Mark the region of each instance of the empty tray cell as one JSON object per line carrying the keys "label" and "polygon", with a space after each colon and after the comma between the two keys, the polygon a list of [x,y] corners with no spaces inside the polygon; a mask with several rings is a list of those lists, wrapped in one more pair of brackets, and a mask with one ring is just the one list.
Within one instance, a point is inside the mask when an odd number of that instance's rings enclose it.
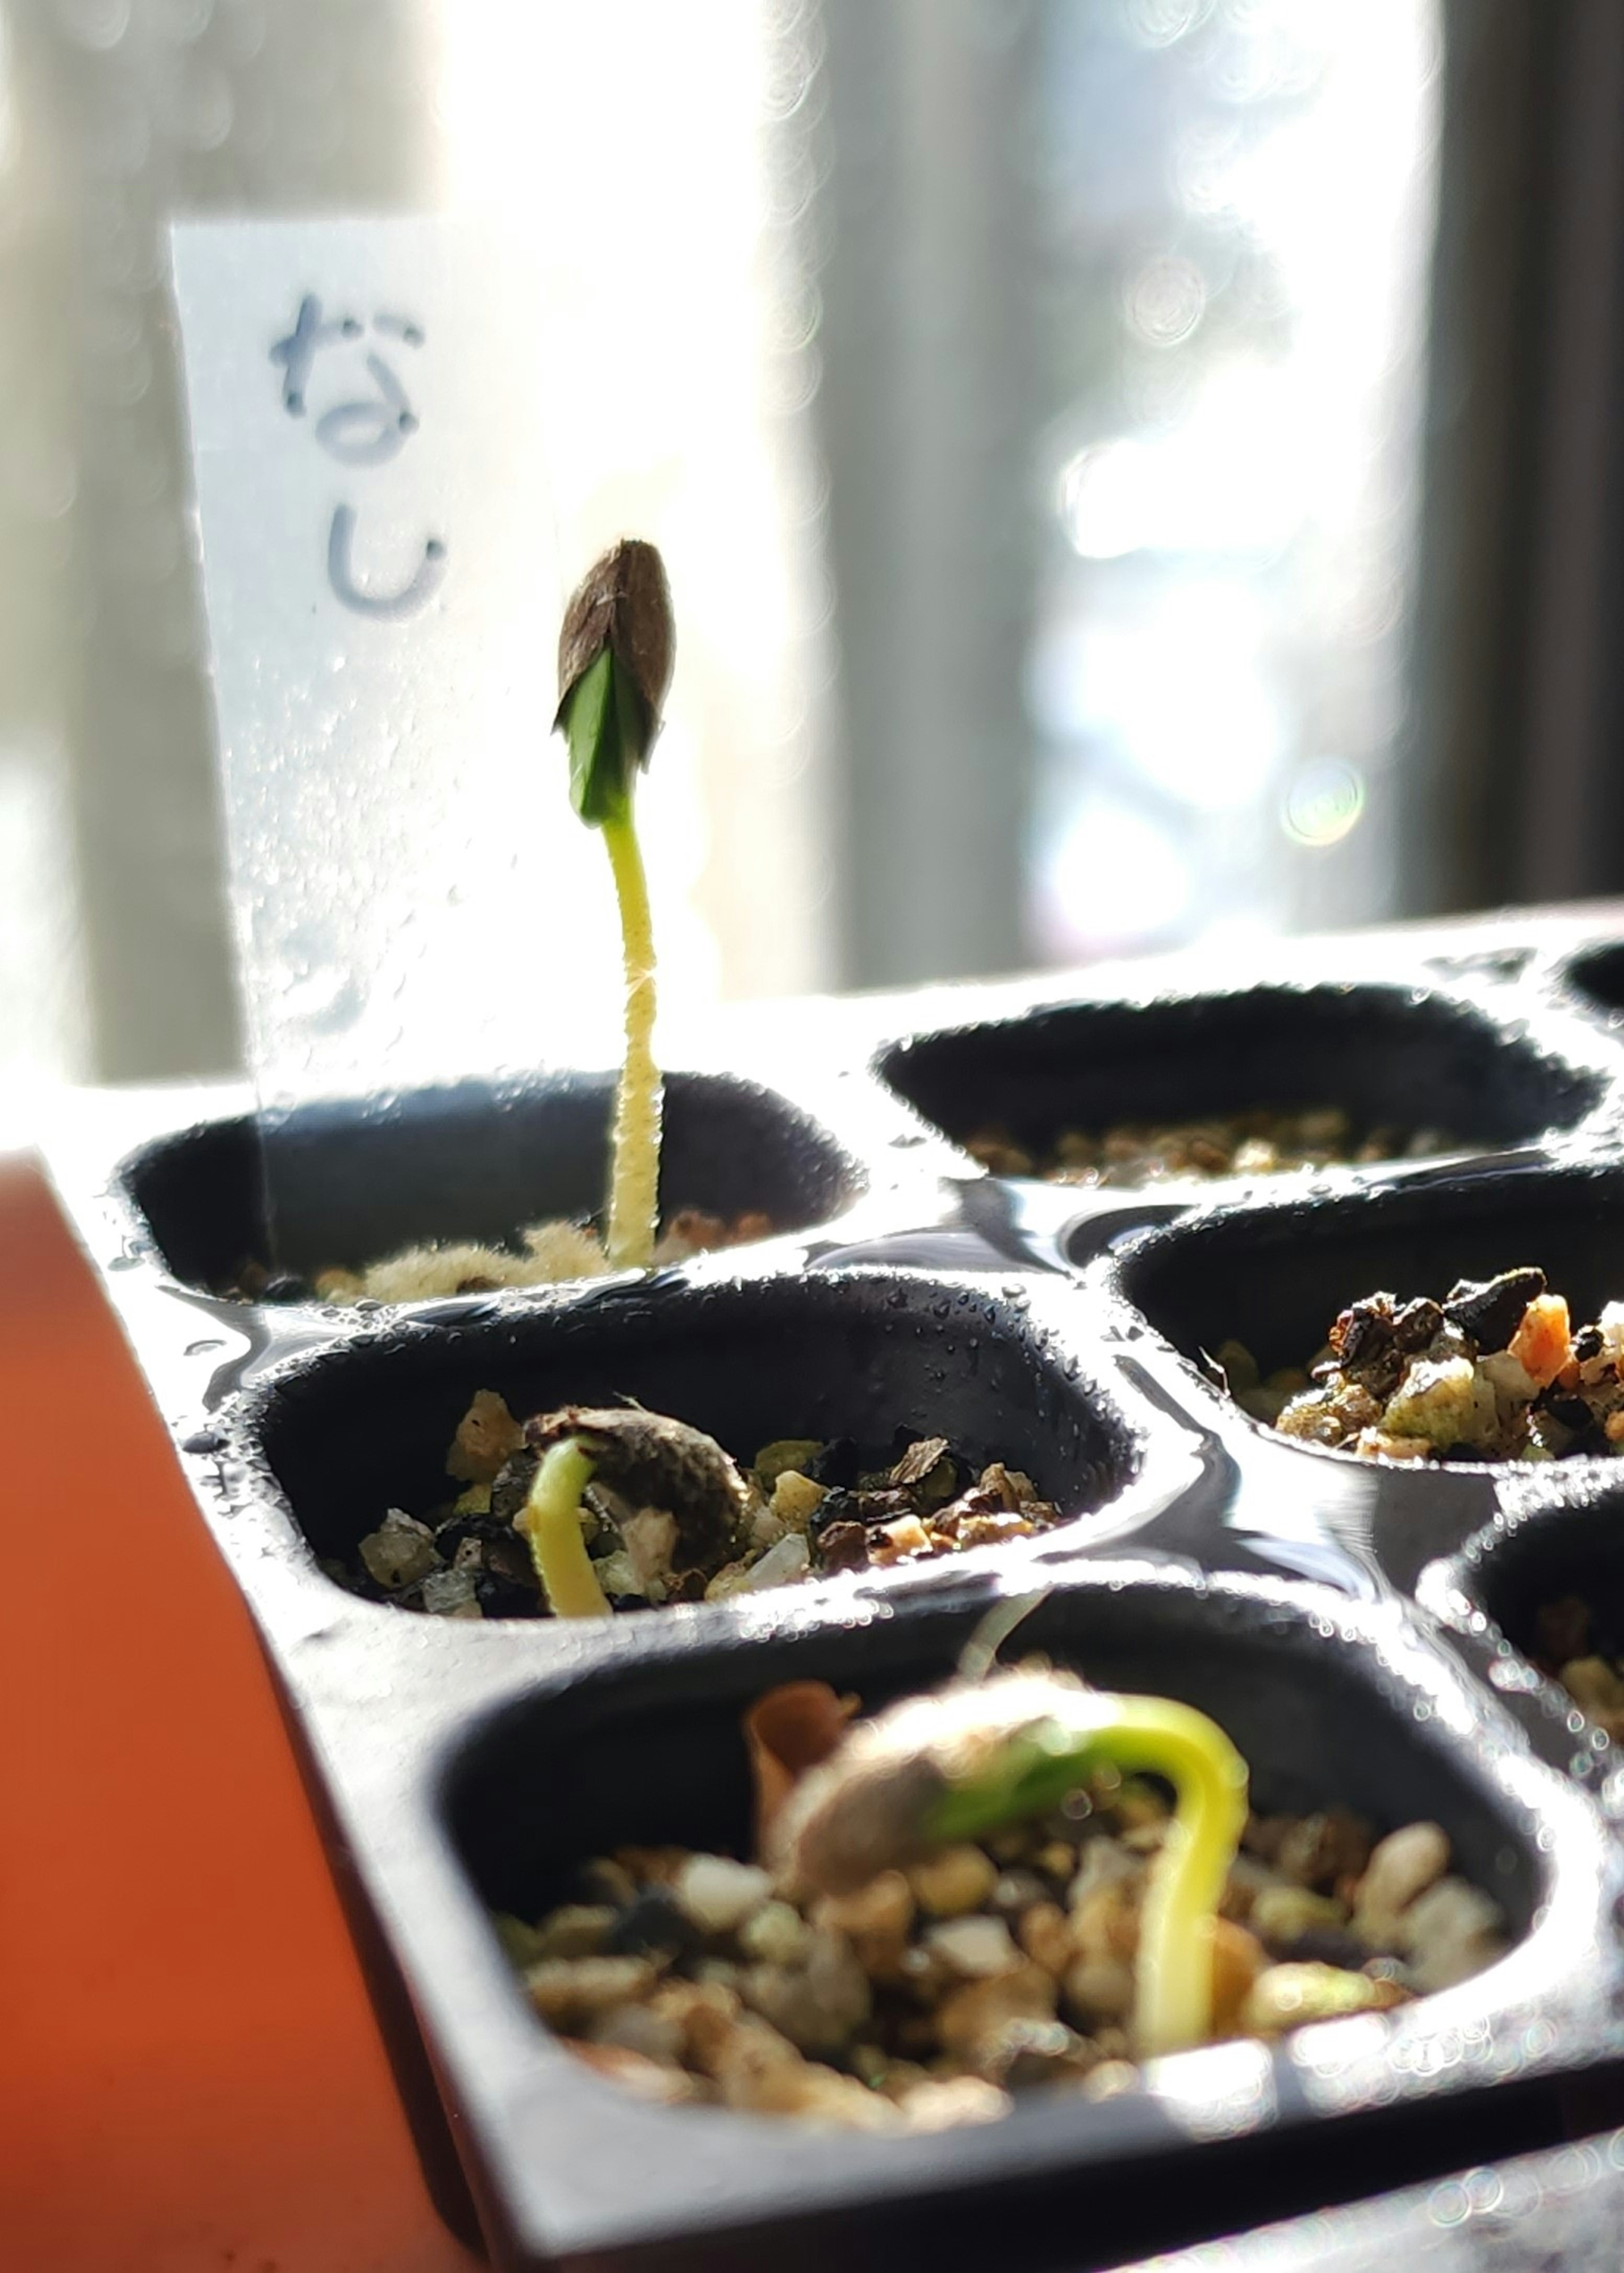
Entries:
{"label": "empty tray cell", "polygon": [[[1135,1472],[1137,1445],[1116,1411],[1074,1379],[1022,1307],[990,1299],[984,1289],[887,1273],[612,1290],[445,1331],[423,1325],[296,1362],[259,1398],[257,1428],[264,1459],[318,1558],[360,1580],[359,1547],[393,1508],[438,1524],[462,1486],[446,1475],[447,1452],[475,1392],[495,1391],[519,1420],[570,1405],[600,1408],[632,1402],[706,1432],[745,1467],[769,1444],[838,1441],[837,1486],[891,1465],[907,1442],[943,1437],[960,1464],[959,1490],[994,1461],[1022,1473],[1062,1519],[1096,1509]],[[865,1567],[867,1554],[845,1561],[824,1539],[834,1500],[810,1515],[812,1569]],[[540,1594],[494,1585],[478,1590],[491,1615],[540,1615]],[[641,1605],[617,1562],[602,1564],[604,1593],[630,1607]],[[498,1479],[498,1505],[479,1535],[506,1534],[509,1492]],[[875,1513],[857,1491],[842,1492],[860,1538]],[[648,1600],[693,1599],[704,1584],[664,1584]],[[594,1550],[612,1555],[618,1543],[606,1527]],[[711,1557],[721,1567],[734,1561],[736,1547]],[[511,1579],[511,1554],[494,1556]]]}
{"label": "empty tray cell", "polygon": [[[1023,2249],[1044,2222],[1088,2208],[1119,2219],[1122,2255],[1241,2220],[1209,2152],[1193,2163],[1194,2142],[1297,2125],[1296,2172],[1319,2202],[1396,2180],[1395,2164],[1429,2168],[1424,2134],[1489,2076],[1525,2025],[1493,1954],[1528,1935],[1560,1870],[1598,1866],[1585,1841],[1582,1859],[1529,1805],[1528,1768],[1508,1764],[1489,1727],[1462,1738],[1477,1708],[1436,1655],[1373,1640],[1381,1624],[1257,1594],[1154,1578],[1142,1570],[1070,1578],[1032,1614],[1004,1655],[1039,1652],[1104,1688],[1173,1697],[1200,1708],[1224,1728],[1248,1763],[1255,1809],[1299,1819],[1335,1806],[1365,1818],[1374,1834],[1426,1822],[1447,1835],[1448,1869],[1488,1894],[1501,1916],[1476,1952],[1487,1966],[1437,2002],[1425,1996],[1339,2038],[1326,2029],[1298,2076],[1291,2045],[1242,2057],[1249,2082],[1237,2097],[1236,2048],[1193,2054],[1171,2122],[1154,2091],[1086,2092],[1021,2089],[1005,2116],[927,2139],[819,2132],[789,2120],[741,2122],[730,2108],[641,2106],[550,2048],[522,2006],[518,1980],[495,2053],[512,2115],[502,2161],[520,2191],[520,2224],[538,2236],[563,2199],[573,2229],[554,2243],[692,2239],[701,2230],[908,2202],[915,2246],[932,2215],[994,2218],[1007,2186],[1022,2188]],[[699,1660],[690,1654],[584,1680],[513,1709],[483,1730],[453,1767],[444,1801],[453,1843],[484,1909],[528,1923],[565,1902],[615,1901],[614,1885],[581,1878],[582,1866],[618,1849],[677,1847],[746,1859],[752,1854],[752,1789],[740,1714],[765,1689],[812,1677],[859,1695],[865,1711],[947,1678],[976,1622],[969,1608],[935,1604],[867,1629],[803,1630]],[[1313,2102],[1346,2116],[1401,2113],[1383,2142],[1310,2112]],[[640,2174],[635,2201],[612,2198],[617,2132]],[[1179,2165],[1159,2186],[1123,2182],[1124,2165],[1146,2156]],[[1485,2112],[1513,2141],[1529,2116],[1509,2091]],[[490,2015],[460,2031],[457,2059],[477,2067]],[[1276,2206],[1296,2180],[1276,2176],[1249,2207]],[[1016,1872],[1064,1871],[1046,1846]],[[528,2027],[535,2040],[528,2074],[514,2047]]]}
{"label": "empty tray cell", "polygon": [[[551,1218],[587,1218],[603,1204],[615,1080],[610,1076],[563,1075],[517,1088],[478,1082],[294,1109],[280,1116],[215,1122],[157,1141],[124,1165],[121,1180],[167,1267],[184,1283],[227,1292],[251,1263],[303,1279],[331,1267],[351,1270],[422,1242],[513,1243],[524,1227]],[[662,1214],[690,1208],[728,1219],[760,1213],[776,1233],[801,1230],[836,1217],[860,1192],[862,1173],[834,1140],[783,1099],[735,1077],[679,1073],[667,1076],[661,1188]]]}
{"label": "empty tray cell", "polygon": [[[1624,1170],[1596,1167],[1466,1169],[1373,1193],[1228,1209],[1149,1233],[1120,1261],[1120,1290],[1160,1333],[1193,1362],[1234,1341],[1251,1353],[1261,1375],[1312,1366],[1340,1312],[1377,1292],[1441,1302],[1459,1280],[1484,1282],[1519,1266],[1538,1266],[1553,1293],[1565,1297],[1574,1327],[1596,1320],[1605,1304],[1624,1300]],[[1562,1449],[1602,1450],[1599,1430],[1591,1434],[1557,1442]],[[1504,1347],[1486,1325],[1483,1351]],[[1490,1435],[1482,1452],[1492,1454],[1498,1439]]]}
{"label": "empty tray cell", "polygon": [[1463,1586],[1515,1648],[1563,1686],[1595,1722],[1617,1742],[1624,1742],[1624,1482],[1583,1506],[1559,1506],[1503,1520],[1470,1545],[1456,1565]]}
{"label": "empty tray cell", "polygon": [[[1018,1155],[1045,1172],[1128,1186],[1156,1175],[1128,1131],[1228,1121],[1255,1114],[1341,1115],[1337,1127],[1307,1132],[1316,1149],[1351,1159],[1376,1135],[1382,1150],[1501,1149],[1575,1123],[1598,1102],[1598,1084],[1454,997],[1380,985],[1324,985],[1170,998],[1146,1003],[1067,1004],[1014,1019],[923,1036],[889,1049],[878,1066],[889,1085],[953,1141],[975,1146],[994,1167]],[[1269,1162],[1261,1152],[1238,1150],[1239,1130],[1178,1174],[1250,1173]],[[1122,1132],[1116,1165],[1098,1147],[1111,1131]],[[1276,1130],[1288,1155],[1297,1139]],[[980,1141],[991,1132],[1014,1150]]]}

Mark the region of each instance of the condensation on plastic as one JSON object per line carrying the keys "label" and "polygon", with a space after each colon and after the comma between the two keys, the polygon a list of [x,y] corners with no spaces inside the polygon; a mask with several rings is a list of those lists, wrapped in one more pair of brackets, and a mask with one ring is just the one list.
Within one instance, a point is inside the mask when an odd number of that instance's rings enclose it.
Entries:
{"label": "condensation on plastic", "polygon": [[520,1064],[612,1020],[616,974],[611,956],[580,952],[603,932],[599,859],[568,810],[563,764],[548,746],[558,579],[547,459],[563,442],[547,412],[537,292],[522,257],[476,228],[428,220],[180,225],[175,236],[213,664],[224,809],[255,1072],[267,1103],[318,1090]]}

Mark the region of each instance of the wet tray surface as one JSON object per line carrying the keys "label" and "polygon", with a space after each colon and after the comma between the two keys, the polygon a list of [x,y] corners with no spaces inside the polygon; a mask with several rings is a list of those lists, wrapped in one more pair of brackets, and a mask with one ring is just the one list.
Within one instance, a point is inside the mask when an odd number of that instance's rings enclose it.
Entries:
{"label": "wet tray surface", "polygon": [[[1592,2129],[1624,2112],[1624,1972],[1613,1909],[1624,1887],[1624,1788],[1612,1748],[1536,1662],[1538,1610],[1577,1589],[1624,1650],[1624,1467],[1589,1457],[1537,1469],[1367,1462],[1274,1435],[1212,1387],[1201,1354],[1237,1335],[1269,1366],[1298,1362],[1342,1305],[1382,1284],[1409,1294],[1535,1261],[1586,1315],[1624,1293],[1624,910],[1293,942],[1294,980],[1178,964],[1048,980],[743,1012],[672,1058],[667,1190],[673,1204],[769,1218],[770,1235],[659,1275],[348,1309],[224,1294],[245,1254],[304,1274],[423,1238],[504,1240],[546,1212],[589,1209],[602,1181],[610,1083],[574,1075],[307,1106],[262,1129],[238,1092],[85,1099],[53,1148],[54,1167],[263,1636],[437,2201],[505,2265],[879,2261],[926,2246],[941,2264],[1107,2265]],[[537,1914],[580,1862],[619,1842],[747,1848],[741,1707],[783,1678],[825,1678],[876,1704],[945,1677],[977,1620],[1003,1595],[1038,1595],[1025,1641],[1098,1681],[1186,1699],[1231,1729],[1267,1809],[1351,1804],[1386,1827],[1426,1817],[1505,1914],[1511,1947],[1486,1973],[1390,2014],[1175,2055],[1109,2099],[1024,2098],[1004,2122],[936,2135],[876,2138],[797,2131],[738,2113],[640,2104],[576,2066],[529,2014],[488,1923],[491,1908]],[[328,1573],[388,1507],[427,1504],[460,1414],[476,1389],[499,1390],[517,1412],[628,1396],[695,1422],[743,1456],[770,1437],[939,1436],[1028,1473],[1059,1519],[1030,1538],[607,1621],[427,1618],[346,1591]],[[1445,1154],[1151,1188],[1079,1188],[984,1173],[962,1145],[996,1123],[1039,1158],[1068,1130],[1246,1113],[1340,1109],[1351,1127],[1443,1131]]]}

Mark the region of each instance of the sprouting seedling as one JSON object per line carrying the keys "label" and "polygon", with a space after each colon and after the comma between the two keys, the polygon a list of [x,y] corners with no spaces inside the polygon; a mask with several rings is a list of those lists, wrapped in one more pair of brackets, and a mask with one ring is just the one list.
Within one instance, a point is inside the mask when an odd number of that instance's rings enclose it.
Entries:
{"label": "sprouting seedling", "polygon": [[586,1550],[581,1527],[582,1496],[595,1472],[595,1460],[579,1438],[573,1435],[550,1446],[539,1461],[525,1505],[515,1522],[528,1539],[537,1577],[554,1617],[577,1617],[610,1615],[611,1608]]}
{"label": "sprouting seedling", "polygon": [[1213,2027],[1212,1926],[1247,1814],[1247,1768],[1224,1732],[1199,1711],[1171,1699],[1097,1692],[1055,1672],[1014,1671],[905,1700],[863,1724],[797,1788],[775,1828],[776,1857],[793,1880],[830,1894],[853,1892],[883,1869],[907,1865],[943,1845],[975,1838],[1055,1808],[1101,1771],[1162,1776],[1174,1788],[1175,1812],[1151,1869],[1141,1915],[1134,2027],[1136,2051],[1147,2058],[1206,2042]]}
{"label": "sprouting seedling", "polygon": [[746,1486],[734,1462],[713,1438],[683,1422],[633,1407],[595,1409],[568,1407],[526,1423],[526,1441],[541,1456],[525,1505],[514,1520],[528,1539],[537,1575],[553,1614],[563,1618],[609,1615],[611,1609],[584,1544],[582,1494],[595,1478],[611,1488],[632,1509],[662,1512],[651,1520],[670,1525],[663,1559],[674,1573],[709,1567],[730,1545],[748,1502]]}
{"label": "sprouting seedling", "polygon": [[662,1087],[652,1045],[655,1012],[655,957],[645,870],[632,810],[637,774],[648,763],[671,673],[675,641],[669,589],[660,553],[647,542],[626,538],[596,561],[569,601],[561,630],[558,656],[559,702],[554,723],[568,742],[571,800],[582,821],[601,831],[611,866],[622,931],[625,994],[625,1055],[616,1100],[605,1245],[611,1267],[646,1270],[652,1263],[657,1225]]}
{"label": "sprouting seedling", "polygon": [[960,1652],[956,1670],[959,1682],[972,1684],[984,1680],[998,1669],[1001,1651],[1016,1631],[1047,1602],[1052,1589],[1046,1586],[1001,1599],[979,1620]]}

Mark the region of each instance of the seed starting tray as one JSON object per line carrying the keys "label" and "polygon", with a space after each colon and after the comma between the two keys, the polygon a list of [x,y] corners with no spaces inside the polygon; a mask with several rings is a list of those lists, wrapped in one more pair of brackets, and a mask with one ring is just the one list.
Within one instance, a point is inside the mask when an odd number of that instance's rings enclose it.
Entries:
{"label": "seed starting tray", "polygon": [[[52,1165],[263,1639],[437,2202],[501,2268],[894,2266],[1102,2267],[1544,2147],[1624,2118],[1624,1777],[1606,1741],[1524,1656],[1538,1606],[1560,1592],[1624,1593],[1624,1463],[1586,1457],[1538,1468],[1375,1464],[1278,1437],[1227,1403],[1196,1361],[1232,1335],[1269,1367],[1301,1361],[1345,1302],[1383,1284],[1411,1294],[1535,1261],[1583,1318],[1624,1289],[1624,910],[1595,908],[1270,945],[1266,971],[1184,959],[994,986],[797,1004],[725,1017],[670,1059],[664,1189],[672,1204],[767,1213],[774,1237],[657,1274],[353,1310],[229,1300],[214,1290],[255,1250],[300,1273],[433,1237],[491,1239],[600,1199],[613,1077],[574,1073],[312,1103],[261,1116],[241,1090],[87,1095],[65,1119]],[[560,2050],[531,2013],[488,1919],[492,1908],[538,1916],[579,1861],[623,1842],[746,1849],[751,1801],[738,1714],[767,1685],[815,1676],[878,1702],[949,1674],[965,1638],[1000,1597],[1040,1594],[1022,1639],[1108,1685],[1186,1698],[1230,1729],[1269,1812],[1343,1802],[1388,1826],[1429,1816],[1508,1917],[1512,1947],[1480,1977],[1397,2010],[1163,2059],[1115,2097],[1027,2097],[1002,2123],[919,2137],[821,2133],[727,2111],[640,2104]],[[1026,1469],[1068,1520],[1027,1542],[610,1621],[441,1620],[356,1598],[323,1574],[391,1505],[430,1498],[458,1418],[476,1388],[499,1390],[517,1413],[626,1394],[707,1429],[739,1454],[775,1436],[932,1434]],[[991,1121],[1035,1143],[1067,1127],[1323,1102],[1371,1122],[1446,1128],[1469,1153],[1173,1189],[1084,1190],[985,1175],[961,1145]]]}

